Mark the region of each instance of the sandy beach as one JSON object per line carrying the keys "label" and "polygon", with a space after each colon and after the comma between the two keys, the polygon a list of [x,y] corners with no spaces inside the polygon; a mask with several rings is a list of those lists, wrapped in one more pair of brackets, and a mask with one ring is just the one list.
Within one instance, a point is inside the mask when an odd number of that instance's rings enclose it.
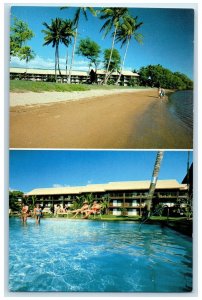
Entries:
{"label": "sandy beach", "polygon": [[40,93],[30,92],[20,93],[14,92],[10,93],[10,107],[18,106],[31,105],[37,105],[64,102],[71,101],[77,101],[88,98],[96,99],[96,97],[103,96],[119,94],[133,93],[146,91],[149,89],[143,89],[139,90],[137,89],[123,89],[101,90],[92,90],[86,91],[61,92],[46,92]]}
{"label": "sandy beach", "polygon": [[[148,90],[128,90],[129,92],[120,91],[100,96],[100,92],[96,95],[88,96],[82,92],[85,98],[76,97],[73,99],[65,99],[64,93],[52,93],[51,98],[49,93],[29,93],[17,94],[11,93],[10,102],[11,102],[10,115],[10,148],[61,148],[124,149],[157,149],[161,148],[166,149],[189,149],[193,147],[192,134],[192,130],[185,127],[183,123],[168,111],[166,100],[160,100],[157,96],[157,91],[152,89]],[[59,96],[62,100],[57,100]],[[39,98],[44,99],[39,102]]]}

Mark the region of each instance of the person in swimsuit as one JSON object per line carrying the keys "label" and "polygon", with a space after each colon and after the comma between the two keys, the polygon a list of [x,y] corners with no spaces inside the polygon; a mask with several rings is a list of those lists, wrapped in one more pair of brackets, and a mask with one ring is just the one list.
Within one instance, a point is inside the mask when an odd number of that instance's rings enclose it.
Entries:
{"label": "person in swimsuit", "polygon": [[71,211],[71,213],[75,213],[75,215],[71,218],[75,218],[79,213],[83,213],[84,211],[88,210],[89,206],[87,201],[84,201],[83,204],[83,206],[79,209]]}
{"label": "person in swimsuit", "polygon": [[28,206],[23,203],[22,205],[21,214],[21,218],[23,223],[26,223],[28,215]]}
{"label": "person in swimsuit", "polygon": [[97,201],[94,201],[92,206],[91,209],[83,211],[85,212],[85,217],[82,218],[87,219],[89,215],[94,214],[96,214],[99,210],[100,212],[101,207],[100,204],[97,203]]}
{"label": "person in swimsuit", "polygon": [[39,224],[40,223],[40,219],[42,214],[42,210],[39,205],[40,204],[36,204],[36,207],[34,209],[34,213],[36,221],[36,224]]}

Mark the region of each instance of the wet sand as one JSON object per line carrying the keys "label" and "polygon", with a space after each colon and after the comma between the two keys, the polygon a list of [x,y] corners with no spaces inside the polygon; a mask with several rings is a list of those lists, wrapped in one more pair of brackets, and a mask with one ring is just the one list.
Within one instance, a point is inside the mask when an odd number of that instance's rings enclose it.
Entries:
{"label": "wet sand", "polygon": [[192,142],[192,130],[184,126],[185,125],[168,111],[166,100],[161,101],[157,96],[157,92],[152,90],[129,93],[125,93],[84,99],[73,102],[64,102],[30,106],[16,106],[10,108],[10,148],[66,148],[119,149],[191,149],[193,145]]}

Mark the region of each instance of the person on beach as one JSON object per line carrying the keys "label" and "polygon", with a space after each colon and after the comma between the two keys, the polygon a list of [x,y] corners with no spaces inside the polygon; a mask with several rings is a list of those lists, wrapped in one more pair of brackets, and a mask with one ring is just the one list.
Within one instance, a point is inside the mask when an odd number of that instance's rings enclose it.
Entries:
{"label": "person on beach", "polygon": [[71,211],[71,213],[75,213],[75,215],[71,218],[75,218],[80,212],[80,214],[87,210],[88,210],[89,206],[87,201],[84,201],[83,204],[83,206],[79,209]]}
{"label": "person on beach", "polygon": [[40,219],[42,215],[42,210],[40,206],[38,205],[40,204],[36,204],[36,207],[34,209],[34,215],[36,220],[36,224],[40,224]]}
{"label": "person on beach", "polygon": [[165,95],[165,91],[162,87],[161,92],[161,96],[163,99]]}
{"label": "person on beach", "polygon": [[89,215],[98,213],[100,211],[101,207],[101,205],[96,202],[98,201],[94,201],[92,206],[91,209],[86,210],[84,211],[85,215],[86,216],[82,218],[85,219],[86,219],[90,216]]}
{"label": "person on beach", "polygon": [[161,87],[159,87],[158,90],[158,97],[161,98]]}
{"label": "person on beach", "polygon": [[21,214],[21,218],[23,223],[26,223],[28,215],[28,210],[29,210],[28,206],[23,203],[22,205]]}
{"label": "person on beach", "polygon": [[158,92],[159,97],[160,99],[164,98],[165,94],[165,90],[163,88],[159,87]]}

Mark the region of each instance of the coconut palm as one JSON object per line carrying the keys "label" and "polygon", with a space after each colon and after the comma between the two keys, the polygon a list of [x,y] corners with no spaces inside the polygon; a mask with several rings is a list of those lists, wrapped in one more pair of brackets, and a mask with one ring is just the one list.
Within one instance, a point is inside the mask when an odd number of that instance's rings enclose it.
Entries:
{"label": "coconut palm", "polygon": [[84,196],[85,201],[87,201],[90,206],[94,203],[93,202],[95,199],[92,193],[89,193],[85,195]]}
{"label": "coconut palm", "polygon": [[25,60],[26,64],[26,72],[27,74],[28,62],[35,58],[35,54],[33,50],[28,46],[25,46],[21,48],[20,53],[20,60]]}
{"label": "coconut palm", "polygon": [[45,21],[43,24],[46,28],[46,30],[42,30],[42,31],[45,35],[44,39],[45,41],[46,42],[42,45],[47,45],[52,44],[52,47],[55,48],[55,81],[57,81],[57,68],[61,76],[61,73],[59,65],[59,44],[61,43],[68,47],[71,37],[75,35],[74,34],[70,25],[71,21],[67,20],[65,21],[60,18],[55,18],[57,19],[52,19],[51,23],[49,26]]}
{"label": "coconut palm", "polygon": [[[121,61],[121,57],[117,49],[113,48],[112,55],[111,52],[111,49],[105,49],[104,52],[104,58],[103,63],[105,70],[108,68],[108,73],[106,77],[105,78],[106,82],[107,82],[111,75],[114,71],[118,71],[120,68]],[[111,61],[110,62],[109,67],[108,64],[108,63],[110,55],[111,53]]]}
{"label": "coconut palm", "polygon": [[[76,45],[78,33],[78,31],[79,21],[82,13],[86,20],[88,20],[87,14],[87,10],[88,11],[93,15],[95,16],[96,14],[95,10],[91,7],[78,7],[76,10],[73,20],[74,21],[72,21],[75,26],[75,32],[73,48],[72,53],[71,61],[69,71],[68,83],[71,83],[71,77],[72,69],[74,61],[74,57],[76,48]],[[70,7],[61,7],[61,9],[67,9]]]}
{"label": "coconut palm", "polygon": [[111,51],[107,67],[105,76],[104,83],[105,85],[107,82],[107,76],[110,64],[113,51],[114,47],[117,30],[120,22],[124,16],[128,13],[128,9],[126,8],[117,8],[111,7],[113,8],[104,8],[100,10],[101,16],[100,14],[100,19],[105,20],[107,20],[106,21],[100,30],[101,31],[105,31],[104,36],[104,37],[112,30],[110,29],[114,29],[112,41]]}
{"label": "coconut palm", "polygon": [[67,68],[68,62],[68,47],[69,45],[72,41],[72,39],[75,35],[76,34],[73,22],[70,20],[64,20],[63,23],[64,21],[65,32],[67,36],[67,40],[66,38],[64,45],[67,47],[66,58],[66,78],[68,82]]}
{"label": "coconut palm", "polygon": [[101,208],[105,214],[108,214],[109,204],[109,195],[107,194],[102,197]]}
{"label": "coconut palm", "polygon": [[124,66],[127,53],[130,42],[133,37],[138,43],[142,43],[143,38],[142,34],[136,32],[142,26],[143,22],[138,23],[138,17],[133,18],[132,16],[128,15],[123,18],[123,22],[119,25],[117,31],[116,40],[117,42],[121,42],[121,49],[126,43],[126,46],[124,56],[122,62],[120,73],[116,83],[117,85],[121,77]]}
{"label": "coconut palm", "polygon": [[152,200],[156,186],[157,181],[160,168],[163,157],[164,152],[162,151],[158,151],[156,158],[155,164],[154,167],[151,181],[149,191],[146,202],[147,211],[148,217],[150,216],[152,201]]}

